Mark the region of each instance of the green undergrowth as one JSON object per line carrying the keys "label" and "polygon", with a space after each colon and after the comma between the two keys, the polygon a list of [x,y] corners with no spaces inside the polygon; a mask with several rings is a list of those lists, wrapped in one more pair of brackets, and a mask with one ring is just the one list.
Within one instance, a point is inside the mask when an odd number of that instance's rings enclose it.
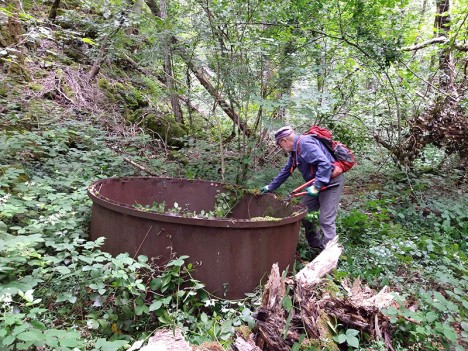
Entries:
{"label": "green undergrowth", "polygon": [[342,208],[338,221],[338,230],[344,247],[344,251],[335,276],[340,279],[346,277],[355,278],[359,277],[376,290],[386,286],[398,294],[397,305],[387,309],[386,313],[394,326],[395,345],[400,349],[419,350],[465,350],[468,344],[468,326],[467,322],[468,302],[467,248],[468,236],[468,196],[465,184],[457,184],[456,174],[445,176],[432,175],[416,176],[391,168],[385,177],[380,174],[380,180],[361,179],[359,189],[346,195],[346,208]]}
{"label": "green undergrowth", "polygon": [[[100,250],[104,240],[87,241],[91,204],[86,194],[88,185],[97,179],[135,174],[136,170],[123,159],[127,156],[146,164],[161,175],[187,177],[201,176],[206,166],[206,179],[212,172],[211,163],[199,163],[196,172],[190,166],[186,170],[162,157],[147,157],[143,148],[149,141],[143,137],[134,138],[131,143],[107,136],[89,122],[54,116],[48,124],[44,117],[32,118],[24,106],[18,105],[1,118],[0,149],[2,156],[0,170],[0,350],[24,350],[38,348],[68,350],[123,350],[137,340],[144,340],[160,327],[180,327],[191,343],[216,342],[228,349],[237,327],[253,328],[252,312],[258,307],[259,291],[240,301],[224,301],[209,295],[191,275],[193,268],[186,257],[175,257],[167,266],[159,267],[147,256],[134,257],[124,254],[114,257]],[[397,303],[385,311],[393,327],[394,346],[396,350],[415,350],[466,349],[468,336],[467,313],[467,211],[468,199],[463,184],[456,186],[457,174],[443,177],[429,174],[416,176],[390,168],[379,172],[363,162],[349,173],[337,225],[344,251],[332,280],[360,278],[377,291],[385,285],[398,294]],[[383,346],[346,325],[337,325],[333,327],[334,339],[344,349],[381,350]],[[249,180],[249,188],[260,188],[265,182],[265,177],[277,171],[276,165],[265,165],[266,169]],[[312,259],[302,240],[298,250],[304,260]],[[230,210],[231,198],[220,199],[220,210]],[[296,177],[282,187],[283,192],[301,182]],[[108,146],[119,143],[125,149],[118,153]],[[297,342],[293,350],[305,349]]]}
{"label": "green undergrowth", "polygon": [[106,146],[113,141],[86,121],[62,120],[58,123],[35,125],[25,118],[20,107],[18,115],[8,114],[0,121],[4,127],[0,133],[0,151],[2,155],[0,174],[0,350],[50,349],[65,350],[116,350],[128,348],[135,340],[143,340],[157,328],[179,326],[197,343],[214,340],[228,340],[235,326],[252,322],[251,311],[243,301],[233,302],[216,299],[205,292],[202,284],[191,277],[192,265],[186,262],[187,257],[176,257],[164,267],[156,266],[152,259],[144,256],[134,257],[124,254],[114,257],[100,250],[104,240],[87,241],[91,202],[86,195],[87,187],[95,180],[116,176],[134,175],[135,169],[124,161],[124,157]]}

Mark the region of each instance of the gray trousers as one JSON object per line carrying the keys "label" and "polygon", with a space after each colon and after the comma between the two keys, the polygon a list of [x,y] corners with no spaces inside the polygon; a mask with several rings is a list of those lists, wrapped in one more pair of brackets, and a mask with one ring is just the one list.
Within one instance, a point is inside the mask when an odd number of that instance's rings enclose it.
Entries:
{"label": "gray trousers", "polygon": [[304,219],[303,222],[306,238],[310,247],[324,248],[326,244],[336,236],[336,220],[337,212],[344,185],[344,175],[341,174],[335,178],[333,178],[328,186],[339,185],[320,191],[318,196],[305,195],[302,201],[303,204],[307,206],[309,212],[319,211],[319,219],[320,231],[317,223],[308,221]]}

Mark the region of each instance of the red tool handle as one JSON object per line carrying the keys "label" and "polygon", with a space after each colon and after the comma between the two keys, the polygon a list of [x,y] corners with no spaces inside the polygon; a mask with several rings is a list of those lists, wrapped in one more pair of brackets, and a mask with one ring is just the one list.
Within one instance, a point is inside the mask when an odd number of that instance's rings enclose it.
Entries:
{"label": "red tool handle", "polygon": [[[315,178],[313,178],[295,189],[291,192],[291,197],[300,196],[307,194],[306,192],[295,194],[296,192],[301,190],[310,185],[315,181]],[[336,177],[340,174],[343,173],[341,169],[341,168],[337,169],[336,168],[336,172],[334,171],[331,176],[331,180],[332,179]],[[320,189],[321,190],[325,190],[326,188],[326,186],[325,186]]]}
{"label": "red tool handle", "polygon": [[311,184],[315,181],[315,178],[314,178],[309,181],[303,184],[297,188],[292,191],[291,193],[294,193],[300,190],[301,190]]}
{"label": "red tool handle", "polygon": [[[291,197],[295,197],[302,196],[308,194],[307,192],[302,192],[298,193],[295,193],[291,194]],[[330,186],[324,186],[319,190],[322,191],[328,188],[334,187],[339,185],[339,183],[335,183],[337,184],[334,184]],[[307,183],[303,185],[300,188],[302,189]]]}

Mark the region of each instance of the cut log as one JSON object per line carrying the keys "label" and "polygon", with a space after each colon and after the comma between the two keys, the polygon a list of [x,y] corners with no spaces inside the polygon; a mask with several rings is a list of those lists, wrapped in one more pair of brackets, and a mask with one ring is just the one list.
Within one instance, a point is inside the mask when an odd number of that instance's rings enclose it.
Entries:
{"label": "cut log", "polygon": [[192,351],[192,348],[188,342],[184,338],[180,330],[178,329],[173,330],[169,329],[162,329],[156,331],[154,336],[150,337],[147,345],[140,349],[140,351]]}
{"label": "cut log", "polygon": [[302,270],[297,273],[295,277],[298,289],[309,289],[320,282],[322,278],[331,272],[336,268],[339,258],[342,252],[342,247],[338,243],[338,235],[333,240],[328,243],[323,251],[310,263],[305,266]]}

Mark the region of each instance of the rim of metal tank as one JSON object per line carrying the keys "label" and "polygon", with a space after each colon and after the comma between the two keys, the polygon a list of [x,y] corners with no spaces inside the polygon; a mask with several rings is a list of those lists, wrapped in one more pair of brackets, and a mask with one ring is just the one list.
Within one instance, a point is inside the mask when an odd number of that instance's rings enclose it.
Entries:
{"label": "rim of metal tank", "polygon": [[[152,211],[143,211],[124,203],[107,198],[96,192],[96,187],[104,182],[137,179],[165,179],[173,181],[182,180],[180,181],[211,183],[217,186],[224,186],[227,185],[219,182],[202,180],[193,180],[181,178],[159,177],[112,177],[98,180],[90,184],[87,190],[88,196],[96,203],[102,206],[119,212],[137,217],[173,223],[202,226],[219,227],[246,228],[259,227],[270,227],[289,224],[300,220],[306,215],[307,211],[305,207],[298,205],[294,205],[292,214],[279,220],[267,220],[263,221],[246,219],[218,218],[208,218],[188,217],[180,216],[176,214],[168,213],[160,213]],[[272,193],[257,196],[271,196],[273,201],[281,201],[273,194]]]}

